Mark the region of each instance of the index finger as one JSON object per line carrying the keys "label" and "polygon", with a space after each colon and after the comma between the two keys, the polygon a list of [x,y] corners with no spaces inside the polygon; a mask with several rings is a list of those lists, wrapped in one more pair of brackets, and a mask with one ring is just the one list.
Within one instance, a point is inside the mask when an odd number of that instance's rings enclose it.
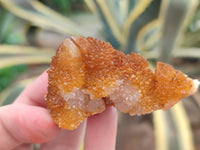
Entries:
{"label": "index finger", "polygon": [[84,149],[91,150],[106,150],[104,149],[110,150],[114,150],[115,148],[116,139],[117,127],[117,112],[115,108],[111,106],[112,107],[108,106],[105,111],[99,114],[92,116],[87,119],[87,125],[85,138],[84,145]]}

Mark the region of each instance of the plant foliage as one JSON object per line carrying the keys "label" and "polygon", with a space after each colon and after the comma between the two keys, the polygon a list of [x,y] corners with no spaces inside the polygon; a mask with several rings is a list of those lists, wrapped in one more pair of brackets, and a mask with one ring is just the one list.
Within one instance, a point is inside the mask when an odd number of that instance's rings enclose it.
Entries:
{"label": "plant foliage", "polygon": [[[200,8],[197,0],[127,0],[84,0],[85,4],[90,8],[92,12],[98,16],[102,23],[104,28],[98,31],[103,33],[105,39],[111,43],[116,49],[120,49],[126,53],[135,52],[140,53],[150,60],[152,67],[154,67],[154,62],[161,61],[172,63],[174,59],[179,58],[186,59],[184,58],[200,59],[199,38],[198,38],[200,30],[199,21]],[[17,26],[24,24],[24,27],[30,25],[44,31],[55,32],[59,34],[68,36],[73,35],[77,35],[99,37],[94,31],[87,30],[82,26],[83,22],[78,22],[68,16],[67,18],[59,13],[69,13],[72,9],[74,4],[79,2],[83,5],[83,0],[60,0],[56,1],[48,0],[44,0],[40,1],[36,0],[18,2],[9,0],[0,0],[0,43],[5,44],[0,46],[0,85],[2,90],[11,83],[16,75],[26,70],[30,65],[39,67],[43,64],[49,64],[51,56],[55,53],[51,49],[26,46],[7,45],[10,44],[27,44],[25,40],[26,34],[21,35],[16,32]],[[154,122],[156,139],[156,149],[161,150],[169,149],[194,150],[192,134],[187,116],[181,103],[172,109],[166,112],[158,111],[153,114],[154,118]],[[17,82],[0,93],[0,102],[5,105],[12,102],[19,93],[32,79],[32,77],[25,80]],[[169,134],[172,124],[175,126],[174,132],[178,136],[172,142],[172,138]],[[192,67],[189,73],[194,72],[196,76],[200,71],[196,67]],[[52,6],[55,10],[48,8]],[[17,24],[13,24],[14,20]],[[184,72],[188,73],[185,69]]]}

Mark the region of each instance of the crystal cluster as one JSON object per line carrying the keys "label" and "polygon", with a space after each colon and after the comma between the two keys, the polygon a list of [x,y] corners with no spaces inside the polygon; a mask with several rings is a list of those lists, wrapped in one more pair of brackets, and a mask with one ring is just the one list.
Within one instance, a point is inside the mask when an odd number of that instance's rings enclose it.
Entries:
{"label": "crystal cluster", "polygon": [[162,63],[157,63],[155,73],[150,69],[147,60],[138,54],[132,53],[128,55],[114,49],[109,43],[95,39],[91,37],[86,38],[80,37],[72,37],[71,39],[67,39],[61,44],[52,60],[50,68],[48,72],[49,76],[49,81],[48,92],[46,98],[47,106],[53,119],[61,128],[70,129],[74,129],[88,116],[103,112],[108,105],[112,105],[121,111],[133,115],[137,114],[138,115],[149,113],[155,110],[161,109],[165,110],[168,109],[184,97],[191,95],[197,90],[196,81],[195,82],[179,71],[175,70],[172,66]]}

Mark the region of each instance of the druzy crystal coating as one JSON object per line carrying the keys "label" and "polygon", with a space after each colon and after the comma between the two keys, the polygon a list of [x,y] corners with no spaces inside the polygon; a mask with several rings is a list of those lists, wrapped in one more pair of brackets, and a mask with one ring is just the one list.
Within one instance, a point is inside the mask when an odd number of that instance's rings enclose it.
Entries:
{"label": "druzy crystal coating", "polygon": [[171,66],[164,63],[158,62],[156,66],[155,73],[150,69],[147,60],[138,54],[133,53],[126,55],[122,52],[115,50],[109,43],[90,37],[86,38],[78,36],[66,39],[59,47],[55,55],[52,59],[51,66],[48,72],[49,80],[48,92],[46,98],[47,106],[52,117],[56,124],[65,129],[75,129],[87,117],[104,111],[108,105],[112,105],[121,111],[133,115],[137,114],[138,115],[149,113],[155,110],[161,109],[165,110],[168,109],[175,104],[181,99],[192,94],[196,91],[197,87],[194,81],[181,72],[176,70]]}

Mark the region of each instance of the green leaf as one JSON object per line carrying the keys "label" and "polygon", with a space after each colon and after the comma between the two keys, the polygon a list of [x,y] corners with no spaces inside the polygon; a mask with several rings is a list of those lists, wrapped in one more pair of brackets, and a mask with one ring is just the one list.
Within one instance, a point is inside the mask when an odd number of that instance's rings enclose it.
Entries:
{"label": "green leaf", "polygon": [[16,86],[15,88],[8,92],[10,92],[9,96],[8,94],[7,96],[3,101],[2,99],[2,104],[0,105],[5,105],[12,104],[19,95],[23,90],[25,87],[23,86]]}
{"label": "green leaf", "polygon": [[49,8],[44,5],[36,0],[34,1],[27,1],[29,5],[35,9],[35,10],[23,8],[22,6],[18,6],[18,5],[14,3],[9,0],[0,0],[1,4],[8,10],[17,16],[30,22],[34,25],[39,27],[47,29],[56,31],[62,34],[72,35],[76,34],[84,36],[86,36],[90,35],[90,33],[83,30],[81,26],[81,25],[78,24],[63,16]]}
{"label": "green leaf", "polygon": [[134,8],[137,3],[136,0],[128,0],[128,7],[129,5],[128,11],[128,13],[129,15]]}
{"label": "green leaf", "polygon": [[159,60],[165,62],[170,62],[172,58],[172,51],[174,47],[181,32],[185,26],[185,20],[188,20],[188,16],[190,18],[191,16],[190,11],[195,9],[196,5],[193,5],[194,1],[197,1],[195,0],[189,0],[191,1],[185,0],[179,0],[175,1],[173,0],[169,0],[168,3],[163,3],[163,4],[160,17],[164,18],[163,19],[163,23],[162,27],[161,38],[159,42],[160,43],[159,47],[159,51],[160,55]]}
{"label": "green leaf", "polygon": [[32,78],[31,78],[20,81],[4,90],[4,91],[0,93],[0,106],[3,105],[11,104],[18,96],[21,92],[26,86],[29,83],[35,79],[35,77],[34,77]]}
{"label": "green leaf", "polygon": [[[2,8],[2,10],[0,12],[1,13],[0,20],[0,43],[14,44],[18,44],[23,42],[24,40],[24,36],[19,29],[22,23],[21,23],[18,21],[16,19],[11,13]],[[15,24],[12,23],[15,22]],[[18,30],[15,29],[17,28]]]}
{"label": "green leaf", "polygon": [[155,19],[153,20],[142,27],[138,33],[136,44],[137,49],[139,53],[145,57],[149,57],[145,55],[145,52],[147,52],[151,51],[155,49],[155,45],[158,44],[158,40],[160,37],[159,38],[160,28],[160,19]]}
{"label": "green leaf", "polygon": [[18,65],[20,66],[16,66],[8,67],[0,69],[0,91],[6,88],[17,76],[24,72],[28,70],[27,66],[25,65]]}
{"label": "green leaf", "polygon": [[138,2],[138,3],[131,12],[130,14],[124,23],[123,28],[123,38],[125,41],[123,42],[122,49],[125,50],[126,53],[130,53],[131,51],[136,52],[138,52],[136,45],[137,46],[136,40],[137,42],[137,37],[141,29],[146,25],[158,17],[160,6],[161,1],[159,0],[142,0]]}
{"label": "green leaf", "polygon": [[[159,150],[169,150],[167,149],[173,150],[171,149],[180,150],[194,150],[194,145],[192,137],[192,132],[189,123],[189,121],[185,112],[183,106],[181,102],[178,103],[170,109],[166,111],[158,110],[160,111],[155,111],[153,114],[154,126],[156,142],[156,149]],[[173,134],[169,134],[172,133],[173,131]]]}
{"label": "green leaf", "polygon": [[[101,19],[104,24],[106,32],[107,40],[116,48],[118,48],[120,45],[122,39],[121,38],[121,32],[119,27],[119,23],[118,25],[116,18],[115,20],[114,13],[112,11],[111,7],[108,7],[112,5],[107,5],[106,1],[104,0],[95,0],[94,3],[95,1],[94,5],[95,4]],[[119,13],[118,15],[120,15]]]}

